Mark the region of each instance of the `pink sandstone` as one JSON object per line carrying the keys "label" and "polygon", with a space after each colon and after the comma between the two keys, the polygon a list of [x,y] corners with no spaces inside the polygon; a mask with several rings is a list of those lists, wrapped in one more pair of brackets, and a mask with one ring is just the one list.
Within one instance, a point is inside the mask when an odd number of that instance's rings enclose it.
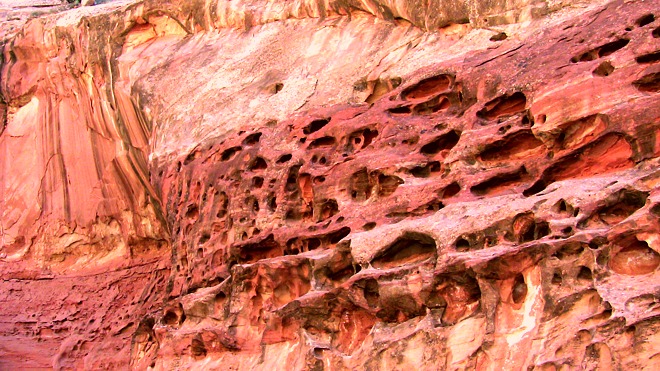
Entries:
{"label": "pink sandstone", "polygon": [[82,7],[59,0],[0,2],[0,153],[0,369],[435,370],[484,370],[659,369],[660,359],[660,11],[653,1],[467,0],[398,1],[118,0]]}

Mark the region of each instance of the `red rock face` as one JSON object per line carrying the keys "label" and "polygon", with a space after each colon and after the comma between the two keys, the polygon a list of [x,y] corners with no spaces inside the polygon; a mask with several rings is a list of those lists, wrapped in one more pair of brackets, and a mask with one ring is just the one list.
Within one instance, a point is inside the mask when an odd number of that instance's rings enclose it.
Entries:
{"label": "red rock face", "polygon": [[115,2],[37,18],[3,42],[0,148],[4,151],[0,182],[2,205],[0,359],[1,368],[132,369],[609,369],[658,368],[658,292],[660,253],[658,22],[653,4],[615,2],[562,9],[558,4],[518,2],[509,9],[496,2],[465,8],[431,4],[424,12],[412,4],[385,7],[306,4],[305,10],[283,2],[280,10],[183,2]]}

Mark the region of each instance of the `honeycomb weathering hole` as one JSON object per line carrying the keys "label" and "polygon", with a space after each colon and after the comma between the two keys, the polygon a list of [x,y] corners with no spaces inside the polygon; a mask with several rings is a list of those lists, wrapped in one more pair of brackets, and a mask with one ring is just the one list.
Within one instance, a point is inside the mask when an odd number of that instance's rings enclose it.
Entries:
{"label": "honeycomb weathering hole", "polygon": [[404,183],[403,179],[396,176],[391,175],[379,174],[378,177],[378,197],[387,197],[391,195],[395,192],[399,185]]}
{"label": "honeycomb weathering hole", "polygon": [[267,162],[261,157],[256,157],[250,164],[248,168],[253,171],[260,170],[265,170],[267,167]]}
{"label": "honeycomb weathering hole", "polygon": [[452,182],[452,183],[443,188],[440,192],[441,192],[441,197],[444,199],[452,197],[458,194],[461,190],[461,186],[456,182]]}
{"label": "honeycomb weathering hole", "polygon": [[195,357],[201,358],[206,356],[207,352],[207,350],[203,341],[199,338],[193,338],[191,342],[191,354]]}
{"label": "honeycomb weathering hole", "polygon": [[284,154],[278,158],[277,163],[280,164],[285,163],[291,160],[292,158],[292,154]]}
{"label": "honeycomb weathering hole", "polygon": [[333,146],[336,142],[335,138],[331,136],[324,136],[314,140],[309,144],[308,148],[311,149],[321,147]]}
{"label": "honeycomb weathering hole", "polygon": [[592,71],[593,75],[597,76],[604,77],[608,76],[613,73],[615,69],[613,65],[608,61],[605,61],[600,64],[597,68]]}
{"label": "honeycomb weathering hole", "polygon": [[262,133],[259,132],[248,135],[243,141],[243,144],[246,145],[254,145],[258,143],[259,143]]}
{"label": "honeycomb weathering hole", "polygon": [[223,292],[218,292],[214,297],[212,305],[213,307],[213,313],[217,315],[223,315],[225,304],[227,300],[227,295]]}
{"label": "honeycomb weathering hole", "polygon": [[496,194],[505,191],[514,187],[525,181],[528,176],[528,173],[524,165],[516,171],[499,174],[485,181],[471,187],[470,191],[477,196],[481,196],[489,194]]}
{"label": "honeycomb weathering hole", "polygon": [[581,266],[579,271],[577,275],[577,279],[579,280],[588,281],[592,281],[593,277],[592,271],[588,267],[582,266]]}
{"label": "honeycomb weathering hole", "polygon": [[303,133],[307,135],[308,135],[315,132],[320,130],[328,124],[330,120],[330,118],[325,118],[327,119],[318,119],[313,121],[303,128]]}
{"label": "honeycomb weathering hole", "polygon": [[251,183],[253,188],[258,189],[262,187],[263,186],[264,178],[262,177],[254,177]]}
{"label": "honeycomb weathering hole", "polygon": [[511,294],[513,303],[518,304],[522,304],[527,296],[528,289],[522,274],[518,274],[515,279],[512,288]]}
{"label": "honeycomb weathering hole", "polygon": [[252,263],[262,259],[272,258],[283,255],[283,248],[275,239],[273,234],[269,234],[268,236],[258,241],[244,244],[233,247],[233,255],[236,255],[240,263]]}
{"label": "honeycomb weathering hole", "polygon": [[471,243],[465,238],[464,237],[460,237],[456,240],[455,245],[455,247],[457,251],[462,252],[468,251],[471,247]]}
{"label": "honeycomb weathering hole", "polygon": [[427,178],[433,173],[438,173],[441,169],[441,163],[438,161],[433,161],[423,165],[416,166],[410,169],[410,173],[417,178]]}
{"label": "honeycomb weathering hole", "polygon": [[654,52],[642,55],[636,57],[636,62],[642,64],[646,64],[655,63],[660,61],[660,50]]}
{"label": "honeycomb weathering hole", "polygon": [[414,114],[421,115],[426,115],[445,110],[449,108],[451,104],[448,98],[444,96],[437,96],[425,102],[415,105],[412,110]]}
{"label": "honeycomb weathering hole", "polygon": [[626,39],[618,39],[587,51],[573,57],[570,61],[574,63],[592,61],[612,54],[626,46],[627,46],[630,40]]}
{"label": "honeycomb weathering hole", "polygon": [[501,32],[491,36],[489,40],[494,42],[497,41],[502,41],[508,38],[507,33]]}
{"label": "honeycomb weathering hole", "polygon": [[340,241],[351,233],[351,229],[348,227],[343,227],[339,229],[328,234],[327,237],[330,243],[332,244],[336,244],[340,242]]}
{"label": "honeycomb weathering hole", "polygon": [[169,326],[174,326],[179,324],[179,316],[175,313],[172,311],[167,311],[162,320],[162,323]]}
{"label": "honeycomb weathering hole", "polygon": [[644,76],[637,80],[632,83],[637,89],[643,92],[660,92],[660,73],[652,73]]}
{"label": "honeycomb weathering hole", "polygon": [[371,197],[372,191],[375,185],[371,180],[368,172],[366,168],[362,168],[353,174],[350,179],[350,187],[349,191],[351,196],[353,200],[358,201],[362,201],[366,200]]}
{"label": "honeycomb weathering hole", "polygon": [[630,159],[632,155],[632,150],[630,145],[622,135],[612,133],[602,137],[579,154],[575,162],[565,163],[563,169],[556,169],[556,179],[559,180],[570,178],[584,177],[609,172],[618,169],[628,168],[633,165]]}
{"label": "honeycomb weathering hole", "polygon": [[410,105],[403,105],[405,106],[400,106],[391,108],[387,110],[389,113],[397,115],[398,114],[409,114],[412,112],[411,107]]}
{"label": "honeycomb weathering hole", "polygon": [[453,78],[448,75],[442,74],[422,80],[416,84],[405,89],[402,93],[402,98],[408,100],[424,99],[441,92],[446,91],[450,87]]}
{"label": "honeycomb weathering hole", "polygon": [[650,210],[650,213],[655,216],[660,217],[660,203],[656,203],[658,204],[653,205]]}
{"label": "honeycomb weathering hole", "polygon": [[193,204],[192,204],[188,206],[185,216],[190,219],[197,219],[199,215],[199,210],[197,205]]}
{"label": "honeycomb weathering hole", "polygon": [[363,294],[369,306],[373,308],[378,306],[379,301],[380,297],[379,292],[379,285],[377,280],[373,278],[368,278],[364,282]]}
{"label": "honeycomb weathering hole", "polygon": [[444,150],[450,150],[457,144],[460,139],[461,133],[462,132],[454,130],[446,133],[437,137],[433,140],[422,147],[420,150],[421,154],[430,155],[436,154]]}
{"label": "honeycomb weathering hole", "polygon": [[374,129],[366,128],[355,131],[349,135],[347,145],[347,150],[354,150],[363,149],[371,144],[378,135],[378,131]]}
{"label": "honeycomb weathering hole", "polygon": [[597,212],[599,218],[608,225],[613,225],[618,223],[627,218],[645,205],[648,197],[648,193],[635,190],[629,190],[625,189],[612,196],[612,201],[614,201],[611,205],[601,208]]}
{"label": "honeycomb weathering hole", "polygon": [[377,223],[375,222],[367,222],[369,223],[365,223],[362,227],[363,230],[368,231],[374,229],[377,225]]}
{"label": "honeycomb weathering hole", "polygon": [[227,161],[234,157],[234,155],[243,149],[239,146],[235,146],[237,147],[232,147],[227,149],[222,152],[221,156],[221,160],[223,161]]}
{"label": "honeycomb weathering hole", "polygon": [[493,120],[505,116],[509,116],[524,111],[527,102],[526,97],[522,92],[516,92],[510,95],[503,95],[492,100],[485,104],[484,108],[477,112],[477,117],[488,120]]}
{"label": "honeycomb weathering hole", "polygon": [[554,182],[569,179],[578,179],[625,169],[632,167],[634,163],[631,159],[633,152],[630,144],[620,133],[608,133],[592,143],[580,148],[557,162],[544,171],[544,175],[531,187],[523,192],[526,197],[541,192],[550,184]]}
{"label": "honeycomb weathering hole", "polygon": [[480,158],[484,161],[496,161],[527,158],[540,154],[544,151],[543,143],[530,132],[526,131],[525,132],[515,133],[501,141],[495,143],[487,147],[485,151],[481,153]]}
{"label": "honeycomb weathering hole", "polygon": [[560,199],[552,208],[554,212],[559,213],[564,213],[570,215],[572,215],[574,211],[574,207],[563,199]]}
{"label": "honeycomb weathering hole", "polygon": [[549,224],[543,221],[536,221],[532,213],[517,215],[512,224],[513,233],[516,238],[518,243],[524,243],[533,241],[545,237],[550,233]]}
{"label": "honeycomb weathering hole", "polygon": [[339,209],[337,201],[334,199],[324,199],[319,202],[316,206],[315,204],[316,221],[323,221],[328,219],[332,217],[338,213]]}
{"label": "honeycomb weathering hole", "polygon": [[414,232],[407,232],[400,237],[373,259],[371,263],[376,268],[391,268],[407,264],[420,262],[437,255],[437,246],[435,240],[430,236],[425,234]]}
{"label": "honeycomb weathering hole", "polygon": [[628,246],[623,248],[612,257],[609,263],[610,268],[617,273],[627,275],[639,275],[651,273],[660,265],[660,254],[650,248],[646,242],[636,240]]}
{"label": "honeycomb weathering hole", "polygon": [[646,14],[638,19],[636,22],[636,23],[639,27],[643,27],[655,21],[655,16],[652,14]]}
{"label": "honeycomb weathering hole", "polygon": [[600,47],[598,53],[598,57],[602,57],[610,55],[626,46],[629,42],[631,40],[625,39],[620,39],[609,43],[608,43]]}

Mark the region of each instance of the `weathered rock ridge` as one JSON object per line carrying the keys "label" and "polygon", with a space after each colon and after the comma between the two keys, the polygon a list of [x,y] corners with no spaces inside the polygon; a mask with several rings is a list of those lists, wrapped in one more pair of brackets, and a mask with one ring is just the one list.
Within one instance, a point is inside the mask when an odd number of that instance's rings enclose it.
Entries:
{"label": "weathered rock ridge", "polygon": [[660,363],[660,23],[657,5],[650,1],[338,1],[106,1],[91,7],[76,7],[64,1],[0,1],[2,21],[0,72],[0,303],[0,369],[312,369],[316,370],[463,369],[659,369]]}

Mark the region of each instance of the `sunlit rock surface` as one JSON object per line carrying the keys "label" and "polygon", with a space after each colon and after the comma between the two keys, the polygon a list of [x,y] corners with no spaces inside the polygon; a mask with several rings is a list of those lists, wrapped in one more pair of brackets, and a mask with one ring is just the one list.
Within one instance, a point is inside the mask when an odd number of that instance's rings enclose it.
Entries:
{"label": "sunlit rock surface", "polygon": [[298,370],[482,369],[487,370],[660,369],[660,93],[660,12],[652,1],[354,1],[99,1],[83,8],[63,1],[1,1],[0,138],[0,369],[169,369]]}

